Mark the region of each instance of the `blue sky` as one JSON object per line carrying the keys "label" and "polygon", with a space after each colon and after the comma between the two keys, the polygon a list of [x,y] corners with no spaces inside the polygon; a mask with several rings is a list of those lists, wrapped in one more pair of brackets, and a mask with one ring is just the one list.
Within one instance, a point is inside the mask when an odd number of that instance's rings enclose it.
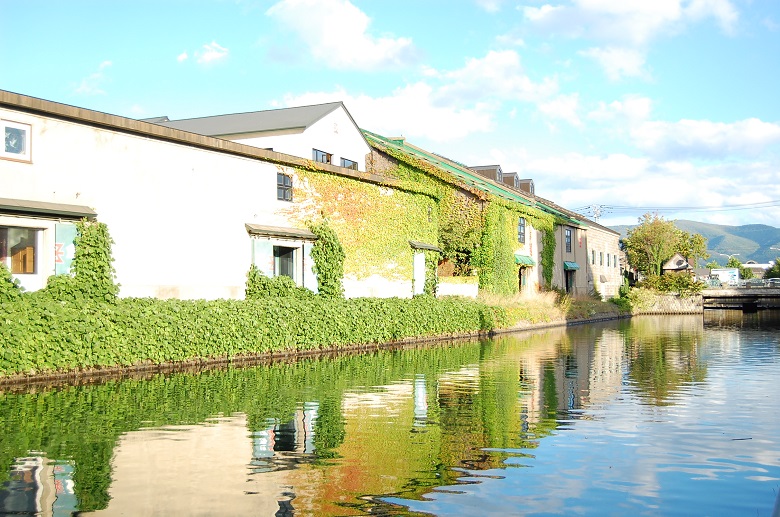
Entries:
{"label": "blue sky", "polygon": [[599,206],[602,224],[633,224],[642,213],[655,210],[668,219],[689,219],[722,224],[780,224],[780,2],[769,0],[500,0],[371,0],[78,1],[0,0],[0,89],[133,118],[166,115],[174,119],[343,100],[360,127],[388,136],[404,135],[412,143],[469,165],[500,164],[504,171],[535,179],[536,193],[572,210]]}

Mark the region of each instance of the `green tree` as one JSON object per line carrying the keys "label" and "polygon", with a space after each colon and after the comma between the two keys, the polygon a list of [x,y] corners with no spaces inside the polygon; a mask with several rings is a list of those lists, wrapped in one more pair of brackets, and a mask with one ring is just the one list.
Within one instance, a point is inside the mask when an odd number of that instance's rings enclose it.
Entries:
{"label": "green tree", "polygon": [[706,260],[710,258],[710,254],[707,251],[707,239],[702,235],[697,233],[691,234],[680,230],[679,241],[677,252],[684,256],[693,267],[698,267],[699,259]]}
{"label": "green tree", "polygon": [[773,266],[766,270],[764,278],[780,278],[780,257],[776,257]]}
{"label": "green tree", "polygon": [[752,270],[746,267],[743,267],[741,262],[734,256],[730,256],[727,262],[726,267],[731,268],[739,268],[739,274],[741,279],[749,279],[754,277]]}
{"label": "green tree", "polygon": [[663,263],[672,257],[679,248],[681,239],[681,232],[672,221],[667,221],[657,214],[647,213],[639,219],[639,225],[630,229],[624,243],[629,263],[638,270],[648,275],[660,275]]}
{"label": "green tree", "polygon": [[713,261],[708,262],[705,267],[709,269],[717,269],[723,267],[715,260],[711,260]]}

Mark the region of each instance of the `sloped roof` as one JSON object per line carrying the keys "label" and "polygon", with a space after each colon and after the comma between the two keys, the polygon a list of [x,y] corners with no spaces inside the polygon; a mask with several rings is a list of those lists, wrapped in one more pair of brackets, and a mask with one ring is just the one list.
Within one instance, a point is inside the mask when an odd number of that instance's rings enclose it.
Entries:
{"label": "sloped roof", "polygon": [[369,142],[375,142],[383,146],[395,149],[406,154],[428,162],[447,172],[451,173],[459,180],[471,187],[507,200],[516,202],[526,206],[533,207],[554,215],[575,225],[585,226],[578,218],[563,210],[556,209],[552,203],[540,203],[537,198],[530,196],[503,183],[497,182],[485,177],[466,166],[460,163],[432,152],[426,151],[408,143],[403,137],[393,138],[388,138],[363,129],[363,133]]}
{"label": "sloped roof", "polygon": [[159,125],[208,136],[230,135],[294,129],[304,130],[340,107],[351,117],[341,101],[323,104],[241,113],[212,116],[159,122]]}
{"label": "sloped roof", "polygon": [[676,271],[690,269],[694,269],[689,264],[685,258],[679,253],[675,253],[673,257],[666,262],[663,266],[662,269],[666,271]]}
{"label": "sloped roof", "polygon": [[534,206],[533,201],[508,189],[493,181],[471,170],[467,167],[457,162],[407,143],[403,138],[388,138],[363,129],[364,134],[369,142],[376,142],[383,146],[395,149],[408,155],[428,162],[443,170],[452,174],[457,179],[478,190],[496,195],[505,199],[516,201],[527,206]]}

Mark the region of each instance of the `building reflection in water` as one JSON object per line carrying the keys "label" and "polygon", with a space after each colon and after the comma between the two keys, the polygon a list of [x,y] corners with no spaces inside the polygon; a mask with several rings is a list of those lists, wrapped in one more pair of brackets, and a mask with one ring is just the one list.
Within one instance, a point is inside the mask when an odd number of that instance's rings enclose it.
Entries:
{"label": "building reflection in water", "polygon": [[77,510],[72,477],[73,467],[70,463],[52,461],[42,456],[32,456],[18,459],[11,469],[10,479],[0,491],[0,514],[4,515],[35,516],[47,517],[51,516],[70,515]]}

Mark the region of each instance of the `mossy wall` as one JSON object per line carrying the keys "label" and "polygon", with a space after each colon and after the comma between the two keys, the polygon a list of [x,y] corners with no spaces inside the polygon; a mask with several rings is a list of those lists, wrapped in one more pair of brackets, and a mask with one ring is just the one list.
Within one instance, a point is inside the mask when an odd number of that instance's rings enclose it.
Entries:
{"label": "mossy wall", "polygon": [[322,172],[297,169],[294,174],[294,202],[286,214],[296,225],[303,226],[310,222],[327,217],[345,251],[344,274],[361,280],[375,274],[394,280],[411,280],[413,273],[413,250],[409,243],[410,239],[436,245],[438,238],[438,201],[421,190],[417,191],[404,190]]}

